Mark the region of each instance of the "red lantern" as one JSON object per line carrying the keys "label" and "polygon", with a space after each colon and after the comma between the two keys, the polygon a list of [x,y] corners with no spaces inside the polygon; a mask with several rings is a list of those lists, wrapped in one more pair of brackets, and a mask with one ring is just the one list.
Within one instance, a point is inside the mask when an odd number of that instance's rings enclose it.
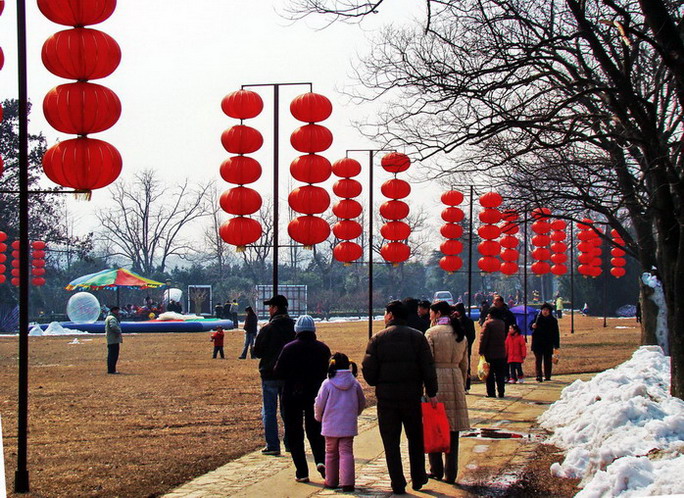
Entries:
{"label": "red lantern", "polygon": [[496,257],[490,256],[484,256],[478,260],[478,265],[479,269],[483,272],[490,273],[495,272],[499,270],[501,265],[500,261]]}
{"label": "red lantern", "polygon": [[506,222],[501,228],[502,229],[502,233],[509,235],[514,235],[518,233],[519,233],[520,229],[518,225],[514,223],[510,222]]}
{"label": "red lantern", "polygon": [[392,221],[384,224],[381,228],[380,232],[383,238],[389,240],[397,241],[404,240],[408,238],[411,232],[410,226],[406,223],[401,221]]}
{"label": "red lantern", "polygon": [[116,6],[116,0],[38,0],[38,7],[45,17],[58,24],[69,26],[81,26],[97,24],[102,22],[111,16]]}
{"label": "red lantern", "polygon": [[333,257],[338,261],[345,263],[349,263],[358,259],[362,256],[362,249],[360,245],[352,242],[345,241],[336,245],[333,250]]}
{"label": "red lantern", "polygon": [[12,249],[17,250],[19,250],[21,244],[19,240],[16,240],[11,243],[11,245]]}
{"label": "red lantern", "polygon": [[498,256],[501,250],[501,247],[499,243],[492,240],[486,240],[478,244],[477,250],[484,256]]}
{"label": "red lantern", "polygon": [[549,233],[551,231],[551,227],[549,223],[548,222],[539,220],[532,223],[531,227],[532,231],[536,233],[541,235]]}
{"label": "red lantern", "polygon": [[304,214],[318,214],[323,212],[330,206],[330,196],[324,188],[311,185],[305,185],[295,189],[289,194],[288,199],[289,206],[296,212]]}
{"label": "red lantern", "polygon": [[591,272],[591,268],[589,265],[585,264],[580,264],[577,269],[580,274],[584,276],[589,276]]}
{"label": "red lantern", "polygon": [[537,275],[541,275],[546,274],[550,272],[550,266],[548,262],[542,261],[537,261],[531,265],[531,271]]}
{"label": "red lantern", "polygon": [[0,264],[0,273],[5,273],[7,269],[5,265],[4,264]]}
{"label": "red lantern", "polygon": [[7,256],[5,254],[1,254],[0,252],[0,263],[4,263],[6,260]]}
{"label": "red lantern", "polygon": [[537,247],[544,247],[549,245],[551,240],[551,238],[547,235],[535,235],[531,240],[532,245],[536,246]]}
{"label": "red lantern", "polygon": [[237,217],[229,220],[221,225],[219,229],[219,234],[226,243],[237,246],[239,250],[244,250],[244,246],[255,242],[261,237],[262,231],[260,223],[256,220],[244,217]]}
{"label": "red lantern", "polygon": [[611,275],[617,278],[623,277],[626,273],[626,271],[624,267],[612,267],[610,271]]}
{"label": "red lantern", "polygon": [[111,74],[119,65],[121,58],[121,51],[117,42],[106,33],[93,29],[79,27],[58,32],[49,37],[43,45],[41,55],[44,66],[53,74],[59,77],[83,81],[103,78]]}
{"label": "red lantern", "polygon": [[577,250],[583,253],[587,253],[593,250],[594,247],[592,243],[588,241],[584,241],[577,244]]}
{"label": "red lantern", "polygon": [[508,223],[512,223],[516,221],[519,217],[518,213],[514,210],[508,210],[502,211],[502,219]]}
{"label": "red lantern", "polygon": [[248,119],[253,118],[259,115],[263,109],[263,101],[259,94],[249,90],[241,89],[227,95],[222,99],[221,106],[222,111],[228,116],[237,119]]}
{"label": "red lantern", "polygon": [[46,272],[45,268],[41,267],[42,268],[32,268],[31,273],[34,276],[41,276],[45,274]]}
{"label": "red lantern", "polygon": [[518,266],[515,262],[509,261],[505,261],[505,262],[501,264],[500,269],[499,271],[505,275],[511,275],[515,274],[518,270]]}
{"label": "red lantern", "polygon": [[[37,240],[39,241],[35,241],[31,242],[31,246],[33,249],[40,250],[45,250],[47,246],[47,244],[43,241]],[[14,248],[14,243],[13,246]]]}
{"label": "red lantern", "polygon": [[45,256],[45,251],[41,250],[36,250],[32,251],[32,257],[35,259],[43,259]]}
{"label": "red lantern", "polygon": [[551,262],[557,265],[565,263],[569,257],[565,254],[561,253],[553,253],[550,258]]}
{"label": "red lantern", "polygon": [[610,252],[612,257],[624,257],[626,253],[623,249],[618,248],[614,247],[615,248],[612,248]]}
{"label": "red lantern", "polygon": [[611,265],[615,267],[624,267],[626,264],[626,260],[623,258],[612,258],[611,261]]}
{"label": "red lantern", "polygon": [[343,198],[351,198],[356,197],[360,195],[362,191],[361,183],[353,179],[347,178],[339,180],[333,185],[333,191],[336,196]]}
{"label": "red lantern", "polygon": [[483,239],[490,240],[497,239],[501,235],[501,231],[499,227],[495,225],[484,225],[478,228],[478,235]]}
{"label": "red lantern", "polygon": [[455,207],[447,207],[441,212],[441,217],[445,222],[450,223],[458,223],[464,219],[464,214],[462,209]]}
{"label": "red lantern", "polygon": [[351,240],[356,238],[360,236],[362,232],[362,226],[358,222],[348,219],[342,219],[335,224],[332,229],[333,234],[339,239],[344,240]]}
{"label": "red lantern", "polygon": [[592,254],[586,253],[580,253],[577,258],[579,263],[583,264],[588,265],[592,262],[593,258]]}
{"label": "red lantern", "polygon": [[290,111],[293,117],[298,120],[303,122],[312,123],[322,121],[328,118],[332,112],[332,105],[329,99],[322,95],[310,92],[294,98],[290,105]]}
{"label": "red lantern", "polygon": [[339,177],[345,177],[347,178],[357,176],[361,171],[361,164],[357,161],[353,159],[349,158],[344,158],[334,162],[332,165],[332,170],[335,175]]}
{"label": "red lantern", "polygon": [[301,216],[291,221],[288,225],[288,233],[292,239],[302,244],[306,247],[310,247],[326,240],[330,234],[330,227],[324,219],[314,216]]}
{"label": "red lantern", "polygon": [[20,253],[19,250],[14,250],[11,252],[11,256],[16,259],[20,257]]}
{"label": "red lantern", "polygon": [[442,236],[448,239],[456,239],[462,237],[463,233],[463,228],[459,224],[453,223],[447,223],[440,228],[440,232]]}
{"label": "red lantern", "polygon": [[32,284],[35,286],[41,286],[45,285],[46,281],[44,278],[40,277],[36,277],[32,279]]}
{"label": "red lantern", "polygon": [[262,169],[258,161],[250,157],[244,156],[233,156],[223,162],[220,168],[220,175],[226,182],[239,185],[252,183],[256,181],[261,177]]}
{"label": "red lantern", "polygon": [[255,152],[261,148],[263,144],[263,137],[259,131],[251,127],[244,125],[235,125],[223,132],[221,136],[221,141],[223,146],[228,152],[236,154],[246,154]]}
{"label": "red lantern", "polygon": [[492,208],[487,208],[483,210],[483,211],[479,213],[479,218],[482,223],[489,224],[494,224],[498,223],[501,219],[501,213],[498,209]]}
{"label": "red lantern", "polygon": [[535,208],[531,213],[531,217],[535,220],[542,221],[546,220],[551,214],[551,213],[550,209],[546,208]]}
{"label": "red lantern", "polygon": [[43,268],[45,265],[45,260],[43,259],[33,259],[31,264],[32,264],[33,267],[38,268]]}
{"label": "red lantern", "polygon": [[5,242],[3,241],[7,240],[7,234],[5,232],[1,231],[0,232],[0,242]]}
{"label": "red lantern", "polygon": [[479,201],[481,206],[487,208],[495,208],[501,205],[503,199],[501,195],[495,192],[489,192],[480,196]]}
{"label": "red lantern", "polygon": [[1,274],[0,275],[0,284],[5,282],[6,280],[6,276]]}
{"label": "red lantern", "polygon": [[84,135],[103,131],[114,125],[119,119],[121,112],[121,102],[115,93],[106,87],[97,84],[79,81],[58,86],[49,91],[46,95],[43,102],[43,110],[47,121],[54,128],[65,133]]}
{"label": "red lantern", "polygon": [[553,264],[550,269],[551,273],[557,276],[563,275],[563,274],[567,273],[567,267],[563,264]]}
{"label": "red lantern", "polygon": [[391,200],[382,204],[379,209],[381,215],[384,219],[393,220],[399,220],[407,217],[409,213],[409,206],[405,202],[397,200]]}
{"label": "red lantern", "polygon": [[461,253],[463,249],[463,245],[459,240],[450,239],[443,242],[440,246],[440,251],[444,254],[448,256],[457,255]]}
{"label": "red lantern", "polygon": [[446,255],[440,259],[439,264],[442,269],[447,272],[452,273],[458,271],[462,266],[462,259],[455,255]]}
{"label": "red lantern", "polygon": [[532,257],[537,260],[542,261],[549,260],[551,255],[551,251],[547,248],[543,247],[536,247],[532,252]]}
{"label": "red lantern", "polygon": [[116,148],[108,143],[101,140],[84,137],[62,141],[52,147],[44,154],[42,162],[43,168],[49,179],[60,185],[80,190],[91,190],[105,187],[111,183],[119,176],[122,166],[122,159]]}
{"label": "red lantern", "polygon": [[567,225],[565,221],[564,220],[556,219],[550,223],[551,229],[557,231],[563,231],[565,230]]}
{"label": "red lantern", "polygon": [[557,253],[562,253],[566,251],[567,249],[567,244],[566,244],[562,242],[556,242],[551,244],[550,248],[552,252]]}
{"label": "red lantern", "polygon": [[566,233],[563,231],[553,231],[550,236],[552,241],[557,242],[561,242],[567,238]]}
{"label": "red lantern", "polygon": [[228,190],[223,193],[220,198],[220,206],[227,213],[240,216],[252,214],[258,211],[262,205],[262,199],[260,195],[256,190],[243,186],[239,186]]}
{"label": "red lantern", "polygon": [[448,206],[456,206],[461,204],[464,198],[463,194],[459,191],[453,190],[444,192],[441,196],[441,202]]}
{"label": "red lantern", "polygon": [[332,167],[328,159],[322,156],[315,154],[308,154],[295,158],[290,165],[290,171],[293,178],[304,183],[320,183],[326,181],[331,175]]}
{"label": "red lantern", "polygon": [[19,286],[20,284],[20,279],[15,277],[11,279],[11,284],[15,286]]}
{"label": "red lantern", "polygon": [[383,246],[382,246],[380,251],[381,255],[385,261],[395,264],[395,265],[407,260],[410,256],[410,249],[408,245],[404,243],[400,242],[391,242]]}
{"label": "red lantern", "polygon": [[594,230],[581,230],[577,235],[578,240],[583,241],[588,241],[593,240],[596,236],[595,232],[592,231]]}
{"label": "red lantern", "polygon": [[326,127],[315,124],[309,124],[298,128],[292,132],[290,139],[291,145],[295,150],[306,153],[318,153],[326,150],[332,145],[333,139],[332,133]]}
{"label": "red lantern", "polygon": [[501,252],[500,256],[503,261],[508,262],[515,262],[518,260],[519,256],[519,252],[515,249],[505,249]]}
{"label": "red lantern", "polygon": [[411,190],[409,183],[403,180],[397,178],[388,180],[382,184],[381,189],[381,193],[386,197],[393,199],[401,199],[406,197],[410,194]]}
{"label": "red lantern", "polygon": [[20,276],[20,272],[18,268],[15,268],[10,271],[12,272],[10,272],[13,277],[18,277]]}
{"label": "red lantern", "polygon": [[409,169],[410,165],[410,161],[409,157],[405,154],[397,152],[392,152],[385,155],[381,160],[381,166],[388,172],[393,173],[397,173],[405,171]]}
{"label": "red lantern", "polygon": [[332,211],[334,215],[339,218],[346,219],[350,219],[355,218],[361,214],[362,210],[362,206],[358,201],[351,199],[343,199],[334,204]]}
{"label": "red lantern", "polygon": [[519,242],[517,238],[512,236],[504,236],[500,241],[500,245],[505,248],[513,249],[517,247]]}

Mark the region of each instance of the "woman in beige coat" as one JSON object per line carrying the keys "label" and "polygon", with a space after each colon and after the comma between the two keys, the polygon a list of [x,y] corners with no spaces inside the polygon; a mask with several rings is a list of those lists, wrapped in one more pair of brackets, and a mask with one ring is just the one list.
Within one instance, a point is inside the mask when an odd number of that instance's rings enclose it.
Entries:
{"label": "woman in beige coat", "polygon": [[438,394],[439,401],[444,403],[450,427],[450,452],[446,454],[445,462],[441,453],[429,453],[430,472],[427,476],[441,480],[443,476],[445,481],[452,484],[456,481],[457,472],[459,437],[459,431],[470,429],[465,393],[465,386],[468,364],[468,342],[460,325],[457,318],[451,318],[451,308],[444,300],[430,306],[430,317],[432,326],[427,330],[425,334],[434,357],[439,387]]}

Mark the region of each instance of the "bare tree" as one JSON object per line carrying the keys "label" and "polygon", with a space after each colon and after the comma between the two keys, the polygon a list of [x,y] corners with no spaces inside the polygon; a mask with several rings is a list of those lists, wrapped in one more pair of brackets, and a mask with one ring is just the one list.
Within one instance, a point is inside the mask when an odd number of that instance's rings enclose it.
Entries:
{"label": "bare tree", "polygon": [[150,274],[156,270],[164,272],[169,256],[184,257],[195,249],[196,245],[181,237],[183,231],[187,229],[194,220],[207,215],[209,184],[192,189],[187,178],[183,183],[171,188],[163,184],[157,177],[157,173],[152,169],[139,172],[131,182],[117,182],[111,190],[111,206],[96,213],[102,229],[98,233],[100,244],[107,250],[110,256],[119,256],[130,260],[134,269]]}
{"label": "bare tree", "polygon": [[[684,218],[681,203],[684,192],[682,144],[684,95],[684,42],[680,36],[684,4],[659,0],[426,0],[427,20],[419,27],[388,27],[378,35],[356,72],[362,90],[355,96],[361,100],[386,99],[387,105],[378,120],[360,124],[366,134],[390,146],[411,148],[419,158],[444,158],[444,167],[431,169],[432,175],[480,175],[496,187],[507,188],[528,205],[546,204],[560,209],[570,219],[597,214],[622,234],[645,272],[656,266],[666,296],[672,364],[672,394],[684,398],[684,303],[678,297],[684,289]],[[290,5],[301,16],[312,12],[347,17],[372,13],[380,3],[346,0],[300,0]],[[652,342],[656,334],[644,328],[643,342]]]}

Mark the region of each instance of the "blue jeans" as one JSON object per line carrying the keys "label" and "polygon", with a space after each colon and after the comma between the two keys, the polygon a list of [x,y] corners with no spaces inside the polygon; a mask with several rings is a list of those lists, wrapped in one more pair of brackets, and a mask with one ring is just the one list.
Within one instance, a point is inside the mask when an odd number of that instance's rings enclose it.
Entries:
{"label": "blue jeans", "polygon": [[256,333],[249,333],[245,332],[244,348],[239,358],[246,358],[248,350],[249,350],[251,358],[254,358],[253,349],[256,336]]}
{"label": "blue jeans", "polygon": [[264,428],[266,443],[266,447],[270,450],[280,450],[280,444],[278,428],[277,415],[278,404],[280,403],[281,418],[284,418],[281,398],[284,384],[282,380],[262,380],[262,419]]}

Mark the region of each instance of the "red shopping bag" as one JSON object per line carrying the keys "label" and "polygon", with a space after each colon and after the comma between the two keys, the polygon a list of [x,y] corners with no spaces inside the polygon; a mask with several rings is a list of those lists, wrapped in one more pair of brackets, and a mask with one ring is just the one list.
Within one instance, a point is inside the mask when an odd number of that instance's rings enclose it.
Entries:
{"label": "red shopping bag", "polygon": [[450,452],[450,430],[449,423],[443,403],[438,403],[434,409],[431,403],[423,401],[422,405],[424,448],[425,453]]}

